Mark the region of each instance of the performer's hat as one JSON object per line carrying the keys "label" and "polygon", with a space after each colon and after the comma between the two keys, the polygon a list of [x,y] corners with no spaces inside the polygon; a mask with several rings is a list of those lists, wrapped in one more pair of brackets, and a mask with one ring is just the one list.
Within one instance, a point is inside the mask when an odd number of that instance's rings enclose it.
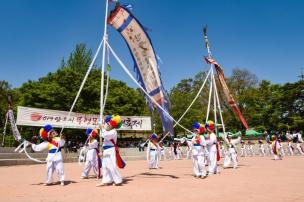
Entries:
{"label": "performer's hat", "polygon": [[208,130],[213,131],[215,126],[214,127],[214,122],[210,120],[206,122],[208,123],[205,124],[205,128]]}
{"label": "performer's hat", "polygon": [[200,123],[196,122],[194,122],[192,126],[192,127],[194,131],[198,131],[199,133]]}
{"label": "performer's hat", "polygon": [[205,126],[204,125],[197,122],[194,122],[192,126],[192,127],[194,130],[195,131],[199,132],[199,134],[204,134],[205,130]]}
{"label": "performer's hat", "polygon": [[52,125],[46,124],[48,125],[46,125],[42,128],[40,129],[39,133],[41,138],[43,139],[47,139],[49,137],[50,133],[53,129]]}
{"label": "performer's hat", "polygon": [[87,136],[91,136],[92,138],[96,138],[98,134],[98,130],[97,129],[93,129],[89,128],[87,129],[86,130],[86,134]]}
{"label": "performer's hat", "polygon": [[122,121],[120,116],[118,115],[109,115],[105,117],[105,122],[111,126],[113,128],[119,129],[122,125]]}
{"label": "performer's hat", "polygon": [[156,140],[157,138],[157,134],[153,133],[151,136],[152,141],[153,140]]}

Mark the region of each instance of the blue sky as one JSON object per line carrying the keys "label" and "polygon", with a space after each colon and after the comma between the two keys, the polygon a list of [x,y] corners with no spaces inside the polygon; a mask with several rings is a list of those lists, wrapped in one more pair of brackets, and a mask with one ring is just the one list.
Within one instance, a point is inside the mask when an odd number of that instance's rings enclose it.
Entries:
{"label": "blue sky", "polygon": [[[171,0],[131,0],[120,2],[133,4],[133,12],[143,25],[151,29],[149,33],[157,53],[161,58],[163,62],[161,66],[162,78],[166,88],[170,89],[181,79],[191,77],[201,70],[206,70],[207,66],[203,62],[202,57],[207,54],[203,44],[202,31],[203,25],[208,24],[210,45],[214,56],[223,67],[229,77],[233,68],[246,68],[257,75],[259,79],[265,79],[277,83],[293,82],[298,80],[298,76],[304,64],[304,1],[296,0],[255,0],[250,1],[232,0],[228,1],[220,0],[208,1],[200,0],[175,1]],[[67,58],[77,43],[85,43],[94,52],[102,37],[104,17],[104,0],[0,0],[0,80],[7,80],[13,87],[17,87],[28,80],[36,80],[50,72],[56,71],[62,58]],[[131,70],[133,66],[131,56],[122,37],[109,26],[110,43]],[[122,80],[133,86],[131,81],[117,64],[113,61],[111,74],[113,78]],[[102,61],[100,56],[98,62]]]}

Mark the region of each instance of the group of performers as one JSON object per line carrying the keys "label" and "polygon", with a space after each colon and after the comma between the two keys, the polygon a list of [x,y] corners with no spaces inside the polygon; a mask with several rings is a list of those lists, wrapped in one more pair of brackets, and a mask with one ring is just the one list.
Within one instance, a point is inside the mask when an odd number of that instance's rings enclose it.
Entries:
{"label": "group of performers", "polygon": [[[219,173],[218,162],[222,156],[224,159],[223,168],[233,167],[235,170],[238,166],[237,149],[237,145],[241,143],[240,150],[240,157],[252,156],[256,155],[253,141],[242,141],[240,136],[235,139],[228,135],[224,135],[223,140],[219,141],[214,131],[216,126],[213,121],[209,121],[203,124],[196,122],[192,125],[193,131],[193,137],[190,139],[185,138],[177,139],[170,144],[169,152],[170,158],[175,160],[182,159],[183,153],[182,145],[186,145],[186,159],[192,159],[193,170],[195,178],[204,178],[210,175]],[[106,116],[103,124],[99,126],[100,133],[103,140],[102,146],[103,152],[99,151],[99,143],[97,139],[99,133],[98,129],[87,128],[86,132],[87,138],[85,145],[86,154],[85,155],[85,163],[81,178],[87,180],[91,169],[92,169],[97,179],[102,178],[101,182],[95,186],[114,185],[121,185],[123,181],[118,171],[118,168],[125,168],[125,163],[121,158],[117,144],[117,133],[116,129],[120,128],[122,124],[120,116]],[[55,170],[60,182],[60,185],[64,186],[64,171],[63,160],[61,150],[65,143],[65,139],[63,135],[58,134],[51,125],[47,125],[39,130],[40,137],[45,141],[37,145],[29,143],[34,151],[48,150],[48,154],[46,159],[47,177],[46,186],[53,183],[53,174]],[[267,141],[265,147],[262,140],[258,140],[258,150],[259,156],[272,155],[275,160],[281,159],[285,155],[294,155],[296,150],[300,155],[304,155],[301,144],[303,140],[300,134],[295,138],[288,137],[288,143],[287,148],[284,148],[283,143],[279,138],[273,135],[273,141]],[[162,141],[158,141],[158,135],[153,133],[149,136],[147,154],[148,165],[149,169],[159,169],[159,160],[166,160],[166,153],[167,149]],[[297,144],[295,148],[293,144]]]}
{"label": "group of performers", "polygon": [[[118,168],[125,168],[125,162],[121,159],[117,143],[117,129],[121,127],[122,123],[120,116],[106,116],[105,119],[104,124],[100,125],[101,135],[103,142],[102,146],[103,150],[102,154],[98,149],[99,145],[97,139],[99,130],[90,128],[86,130],[87,140],[85,146],[86,147],[85,164],[84,169],[81,175],[81,179],[87,179],[90,171],[92,169],[97,179],[102,178],[101,182],[95,186],[112,185],[121,185],[123,181],[118,171]],[[65,143],[65,139],[63,135],[59,135],[53,128],[51,125],[47,125],[39,130],[40,137],[45,141],[37,145],[29,143],[34,151],[39,151],[48,150],[48,154],[46,159],[47,173],[47,180],[45,184],[47,186],[53,184],[53,174],[55,170],[61,186],[65,186],[64,179],[64,171],[63,160],[61,150]],[[102,172],[99,172],[101,168]]]}
{"label": "group of performers", "polygon": [[[205,124],[201,124],[196,121],[193,125],[193,138],[189,139],[185,138],[177,139],[172,143],[170,145],[169,154],[171,159],[177,160],[182,159],[183,154],[182,145],[186,143],[186,158],[188,159],[192,158],[193,168],[194,174],[196,178],[204,178],[208,175],[216,174],[220,172],[217,163],[220,159],[218,140],[214,132],[215,126],[212,121],[209,121]],[[166,159],[165,154],[166,148],[164,147],[162,142],[158,142],[158,137],[156,134],[152,134],[149,139],[147,153],[147,157],[149,169],[155,169],[159,168],[159,159]],[[227,154],[226,167],[230,166]],[[205,130],[208,136],[204,137]],[[208,170],[204,170],[206,166],[208,166]],[[229,136],[227,142],[231,140]],[[228,144],[235,144],[232,140],[232,142]],[[233,156],[232,150],[229,150],[232,155]],[[233,148],[233,146],[230,147]]]}
{"label": "group of performers", "polygon": [[304,151],[301,144],[303,143],[302,135],[300,133],[296,133],[292,135],[294,136],[287,136],[287,142],[283,142],[281,139],[274,135],[272,138],[273,141],[269,140],[267,140],[265,146],[264,143],[260,138],[258,141],[258,152],[255,151],[253,146],[255,144],[249,140],[246,145],[245,141],[241,141],[241,157],[252,156],[257,155],[257,153],[260,157],[267,156],[273,156],[274,161],[275,160],[279,160],[283,158],[281,157],[287,156],[300,155],[304,155]]}
{"label": "group of performers", "polygon": [[[273,141],[268,141],[266,146],[260,138],[258,141],[258,148],[256,153],[254,141],[250,140],[246,142],[241,140],[241,136],[234,139],[229,135],[224,134],[222,140],[218,140],[214,132],[214,124],[211,120],[205,124],[201,124],[196,121],[193,125],[193,139],[181,138],[175,138],[173,143],[171,143],[169,149],[165,148],[163,142],[158,142],[158,138],[156,134],[152,134],[149,139],[147,154],[147,159],[149,163],[149,169],[155,169],[159,168],[159,160],[166,160],[166,150],[168,150],[170,159],[177,160],[182,159],[184,153],[183,148],[186,148],[186,159],[192,158],[193,169],[195,178],[204,178],[208,175],[219,173],[219,169],[216,163],[222,158],[224,158],[223,164],[223,168],[233,167],[235,170],[238,166],[238,144],[240,144],[240,156],[243,157],[258,155],[262,157],[267,155],[272,156],[274,160],[282,159],[282,156],[289,155],[294,155],[296,151],[298,155],[304,155],[304,151],[301,145],[304,142],[300,133],[295,134],[291,137],[288,137],[288,141],[287,148],[284,147],[284,144],[275,134],[272,138]],[[207,135],[203,134],[207,131]],[[204,168],[208,166],[208,170]]]}

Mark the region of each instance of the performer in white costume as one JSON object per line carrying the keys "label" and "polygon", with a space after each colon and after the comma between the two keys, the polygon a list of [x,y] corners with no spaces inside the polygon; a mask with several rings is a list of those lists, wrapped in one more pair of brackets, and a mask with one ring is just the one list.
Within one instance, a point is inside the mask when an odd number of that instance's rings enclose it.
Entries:
{"label": "performer in white costume", "polygon": [[96,185],[97,186],[109,185],[113,184],[118,186],[122,184],[122,179],[118,171],[117,167],[121,168],[125,168],[125,163],[121,158],[119,153],[119,149],[117,145],[117,133],[116,129],[120,128],[122,124],[122,122],[120,116],[116,115],[117,116],[111,116],[111,115],[105,117],[105,124],[99,127],[103,130],[102,131],[101,135],[103,139],[103,148],[102,171],[102,181],[101,183]]}
{"label": "performer in white costume", "polygon": [[272,143],[273,142],[269,141],[267,143],[267,152],[268,150],[267,154],[268,156],[272,156],[273,155],[272,144]]}
{"label": "performer in white costume", "polygon": [[236,147],[237,149],[237,144],[239,144],[241,140],[241,139],[240,135],[237,139],[232,139],[231,136],[224,136],[224,140],[227,145],[228,148],[224,159],[224,168],[230,167],[232,163],[234,169],[236,169],[238,165],[237,152]]}
{"label": "performer in white costume", "polygon": [[206,172],[204,169],[205,165],[205,155],[204,153],[205,139],[203,135],[205,131],[205,129],[204,125],[200,124],[197,122],[195,122],[192,127],[193,127],[194,132],[194,136],[192,139],[192,158],[194,174],[196,178],[202,178],[206,177]]}
{"label": "performer in white costume", "polygon": [[42,151],[48,149],[48,154],[46,159],[47,163],[47,180],[45,184],[43,185],[50,185],[53,181],[53,173],[55,170],[62,186],[64,186],[64,171],[62,155],[60,149],[64,146],[65,142],[65,141],[63,137],[64,136],[58,137],[58,133],[55,131],[51,125],[47,125],[42,128],[41,128],[39,132],[41,137],[45,141],[37,145],[33,144],[32,145],[32,149],[35,151]]}
{"label": "performer in white costume", "polygon": [[159,145],[160,152],[159,153],[159,160],[166,160],[166,152],[167,148],[164,146],[163,142],[160,142]]}
{"label": "performer in white costume", "polygon": [[188,140],[185,138],[185,139],[187,146],[186,157],[187,159],[191,159],[192,153],[192,146],[193,148],[192,142]]}
{"label": "performer in white costume", "polygon": [[251,157],[255,156],[254,148],[253,147],[254,143],[252,141],[248,140],[247,145],[248,151],[248,155],[252,156]]}
{"label": "performer in white costume", "polygon": [[288,154],[289,156],[293,156],[294,154],[294,148],[292,144],[292,140],[290,136],[288,139]]}
{"label": "performer in white costume", "polygon": [[295,137],[296,143],[296,147],[299,154],[300,155],[304,155],[304,151],[302,147],[301,143],[303,143],[302,134],[300,133],[296,133],[295,135],[296,139]]}
{"label": "performer in white costume", "polygon": [[286,156],[285,155],[284,144],[280,138],[279,140],[280,150],[282,157]]}
{"label": "performer in white costume", "polygon": [[206,146],[208,150],[209,154],[209,175],[220,173],[216,162],[220,160],[220,156],[218,147],[217,138],[214,132],[215,127],[213,121],[208,121],[205,125],[206,130],[207,128],[208,134],[206,140]]}
{"label": "performer in white costume", "polygon": [[263,142],[260,138],[258,141],[259,147],[259,153],[260,157],[266,156],[265,155],[265,151],[264,147]]}
{"label": "performer in white costume", "polygon": [[219,141],[219,145],[220,157],[223,158],[224,158],[225,154],[226,151],[224,146],[223,141]]}
{"label": "performer in white costume", "polygon": [[159,147],[157,141],[157,135],[153,133],[150,137],[149,140],[147,150],[147,158],[149,169],[157,169],[158,167],[158,155]]}
{"label": "performer in white costume", "polygon": [[280,148],[280,144],[276,136],[273,136],[273,140],[274,140],[272,143],[272,149],[274,157],[274,160],[282,160],[282,157]]}
{"label": "performer in white costume", "polygon": [[302,147],[300,142],[297,142],[296,147],[299,154],[300,155],[304,155],[304,151]]}
{"label": "performer in white costume", "polygon": [[241,157],[246,157],[247,155],[245,145],[245,141],[241,140],[241,150],[240,148],[241,152]]}
{"label": "performer in white costume", "polygon": [[177,145],[177,158],[178,160],[182,160],[182,154],[183,156],[182,150],[182,146],[180,142],[178,142]]}
{"label": "performer in white costume", "polygon": [[88,138],[87,142],[85,146],[87,149],[85,166],[83,172],[81,176],[82,179],[87,179],[90,171],[92,169],[97,179],[99,179],[101,176],[100,168],[101,166],[101,160],[99,156],[99,152],[98,148],[99,144],[97,140],[98,132],[98,131],[99,130],[95,129],[88,128],[86,131],[86,136],[87,134]]}

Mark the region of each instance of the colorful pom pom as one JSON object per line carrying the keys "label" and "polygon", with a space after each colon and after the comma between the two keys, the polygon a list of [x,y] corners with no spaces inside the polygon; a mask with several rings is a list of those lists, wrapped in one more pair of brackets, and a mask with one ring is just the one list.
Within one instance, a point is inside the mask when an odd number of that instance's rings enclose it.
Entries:
{"label": "colorful pom pom", "polygon": [[95,130],[92,130],[91,135],[92,138],[97,138],[98,134],[98,130],[97,129],[93,129]]}
{"label": "colorful pom pom", "polygon": [[202,134],[206,133],[205,132],[205,128],[206,127],[202,126],[199,128],[199,133]]}
{"label": "colorful pom pom", "polygon": [[41,138],[43,139],[47,139],[48,137],[48,132],[43,129],[45,128],[41,128],[39,132]]}
{"label": "colorful pom pom", "polygon": [[117,129],[121,128],[123,124],[121,121],[118,125]]}
{"label": "colorful pom pom", "polygon": [[121,117],[118,115],[115,116],[114,117],[113,115],[112,120],[116,122],[117,124],[121,122]]}
{"label": "colorful pom pom", "polygon": [[117,128],[118,124],[118,123],[113,120],[110,120],[109,124],[110,122],[110,124],[113,128]]}
{"label": "colorful pom pom", "polygon": [[197,122],[194,122],[192,126],[192,127],[194,130],[199,132],[199,134],[204,134],[205,130],[205,126],[204,125]]}
{"label": "colorful pom pom", "polygon": [[120,116],[119,115],[111,116],[113,115],[109,115],[105,117],[105,122],[109,124],[112,128],[116,128],[117,129],[121,127],[122,125],[122,121]]}
{"label": "colorful pom pom", "polygon": [[210,130],[213,131],[214,129],[214,122],[210,120],[205,124],[205,128]]}

